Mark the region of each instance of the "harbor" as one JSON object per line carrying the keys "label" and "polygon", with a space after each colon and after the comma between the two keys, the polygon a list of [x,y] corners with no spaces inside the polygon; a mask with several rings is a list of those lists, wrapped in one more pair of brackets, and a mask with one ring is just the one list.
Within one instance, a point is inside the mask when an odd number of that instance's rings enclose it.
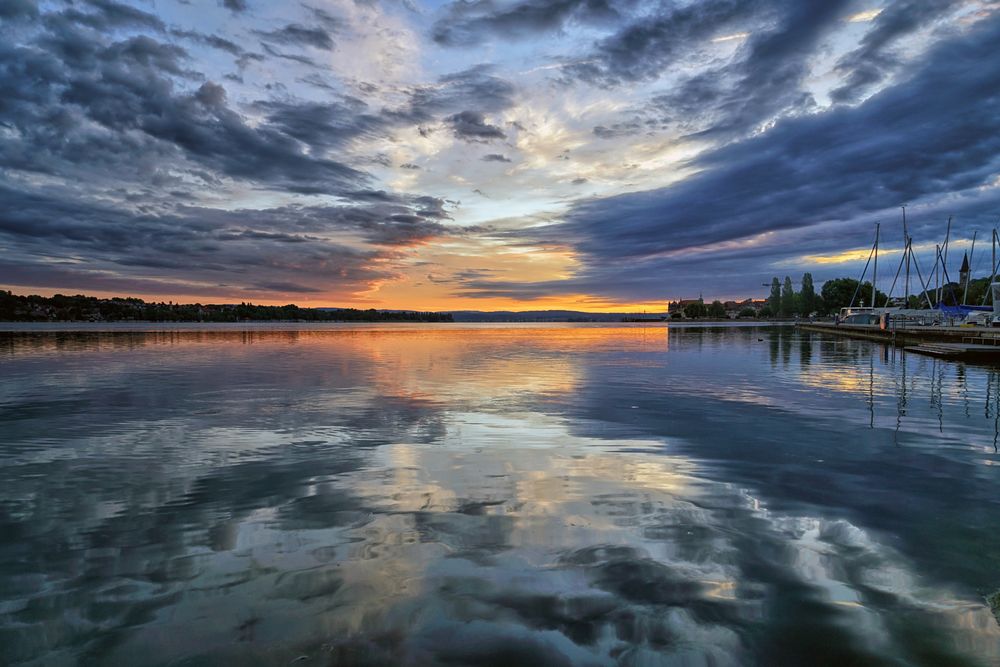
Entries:
{"label": "harbor", "polygon": [[[992,230],[991,275],[985,283],[978,304],[969,303],[972,282],[971,260],[975,255],[976,234],[973,234],[971,248],[963,257],[957,284],[950,281],[947,269],[948,246],[951,239],[951,218],[949,218],[943,244],[935,246],[935,262],[926,279],[920,269],[906,225],[905,210],[903,206],[903,250],[888,294],[877,291],[877,271],[879,255],[880,225],[876,224],[874,242],[849,305],[842,308],[833,321],[812,321],[796,324],[802,330],[837,336],[881,342],[921,354],[945,358],[1000,362],[1000,283],[998,277],[997,251],[1000,239],[996,229]],[[922,291],[916,297],[910,293],[911,267],[915,273]],[[903,276],[903,297],[894,299],[893,292]],[[865,308],[863,292],[870,288],[871,306]],[[871,283],[864,283],[871,266]],[[872,307],[880,301],[884,302],[882,307]]]}
{"label": "harbor", "polygon": [[901,347],[909,351],[940,357],[1000,362],[1000,329],[964,325],[952,326],[930,326],[924,325],[896,326],[890,318],[886,327],[876,324],[855,324],[831,322],[818,322],[800,323],[795,326],[801,330],[851,338],[875,341]]}

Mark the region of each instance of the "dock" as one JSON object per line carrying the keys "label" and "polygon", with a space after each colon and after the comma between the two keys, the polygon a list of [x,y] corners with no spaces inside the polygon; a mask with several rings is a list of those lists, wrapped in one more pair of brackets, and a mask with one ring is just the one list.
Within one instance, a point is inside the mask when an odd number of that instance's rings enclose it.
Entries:
{"label": "dock", "polygon": [[912,352],[945,358],[1000,362],[1000,330],[983,327],[951,326],[892,326],[882,329],[878,324],[837,324],[830,322],[809,322],[795,325],[801,330],[831,335],[880,342],[900,347]]}

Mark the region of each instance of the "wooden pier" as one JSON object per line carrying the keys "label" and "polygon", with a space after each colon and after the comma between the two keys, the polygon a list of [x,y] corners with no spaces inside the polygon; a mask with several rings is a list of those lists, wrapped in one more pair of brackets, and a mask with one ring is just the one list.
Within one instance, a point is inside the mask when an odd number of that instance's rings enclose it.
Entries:
{"label": "wooden pier", "polygon": [[1000,330],[983,327],[949,326],[893,326],[891,322],[884,330],[879,325],[843,324],[816,322],[812,323],[800,323],[795,326],[801,330],[852,338],[876,341],[902,347],[908,351],[946,358],[1000,362]]}

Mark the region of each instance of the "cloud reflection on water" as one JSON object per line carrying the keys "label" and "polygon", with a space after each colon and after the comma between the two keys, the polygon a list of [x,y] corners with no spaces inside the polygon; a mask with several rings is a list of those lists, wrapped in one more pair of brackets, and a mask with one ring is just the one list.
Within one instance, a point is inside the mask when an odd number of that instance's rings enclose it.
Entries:
{"label": "cloud reflection on water", "polygon": [[[922,535],[903,521],[898,545],[837,493],[852,484],[852,459],[871,454],[827,446],[808,455],[831,458],[826,504],[745,469],[718,440],[728,429],[712,420],[757,415],[755,427],[728,436],[751,453],[783,436],[775,427],[797,422],[801,435],[822,432],[828,417],[814,412],[805,387],[846,395],[842,419],[867,429],[865,396],[805,378],[814,367],[868,363],[859,349],[843,355],[817,342],[805,367],[798,339],[773,377],[759,373],[770,365],[768,346],[756,346],[756,332],[670,333],[633,329],[432,332],[180,337],[75,344],[67,351],[12,346],[1,362],[6,372],[0,414],[8,438],[0,470],[3,541],[0,545],[0,655],[14,662],[44,655],[53,663],[92,659],[111,664],[192,659],[280,665],[307,655],[299,664],[740,664],[879,662],[958,663],[997,658],[1000,633],[988,610],[965,586],[927,572],[902,546]],[[784,438],[774,471],[795,462],[799,439]],[[944,392],[950,427],[957,423],[959,394]],[[892,500],[908,502],[906,485]],[[924,454],[912,438],[910,457]]]}

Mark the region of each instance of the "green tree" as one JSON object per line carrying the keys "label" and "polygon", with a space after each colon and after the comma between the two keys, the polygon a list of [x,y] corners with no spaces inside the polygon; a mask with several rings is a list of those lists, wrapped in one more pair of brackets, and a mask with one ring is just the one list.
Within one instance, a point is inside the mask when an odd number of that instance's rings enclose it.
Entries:
{"label": "green tree", "polygon": [[753,308],[747,307],[740,310],[738,314],[738,318],[752,318],[757,316],[757,312]]}
{"label": "green tree", "polygon": [[706,316],[708,309],[703,303],[693,303],[685,306],[684,311],[685,317],[693,319]]}
{"label": "green tree", "polygon": [[718,300],[714,300],[708,308],[708,315],[714,318],[726,318],[726,311],[724,305]]}
{"label": "green tree", "polygon": [[808,315],[817,310],[816,297],[812,274],[807,272],[803,275],[800,294],[800,301],[801,311],[803,315]]}
{"label": "green tree", "polygon": [[770,308],[771,312],[775,314],[781,312],[781,285],[778,278],[775,276],[772,280],[770,294],[767,300],[767,304]]}
{"label": "green tree", "polygon": [[780,312],[782,316],[787,317],[792,315],[795,311],[795,294],[792,282],[789,276],[786,276],[781,290],[780,301]]}
{"label": "green tree", "polygon": [[773,311],[769,305],[765,305],[765,306],[761,308],[758,314],[760,318],[771,318],[773,315]]}
{"label": "green tree", "polygon": [[[851,306],[851,299],[857,294],[854,302],[854,306],[871,306],[871,282],[865,282],[858,291],[858,281],[851,278],[839,278],[826,281],[822,286],[821,294],[826,312],[836,313],[843,307]],[[883,292],[877,291],[877,300],[879,305],[884,304],[886,296]]]}

